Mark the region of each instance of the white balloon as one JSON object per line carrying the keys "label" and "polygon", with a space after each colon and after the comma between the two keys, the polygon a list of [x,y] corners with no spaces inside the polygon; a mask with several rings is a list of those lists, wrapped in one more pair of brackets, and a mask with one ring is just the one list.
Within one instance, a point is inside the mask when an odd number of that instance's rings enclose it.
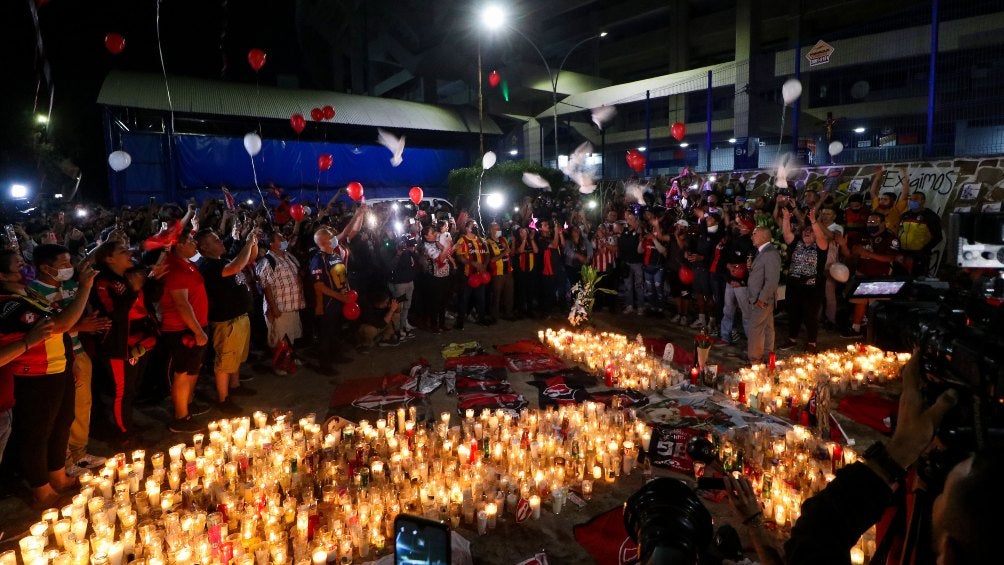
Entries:
{"label": "white balloon", "polygon": [[491,151],[489,151],[484,154],[482,161],[482,166],[484,170],[491,169],[489,168],[493,167],[497,160],[497,157],[495,153]]}
{"label": "white balloon", "polygon": [[785,82],[782,87],[782,96],[786,105],[790,105],[797,100],[802,92],[802,85],[799,80],[792,78]]}
{"label": "white balloon", "polygon": [[131,163],[131,157],[126,151],[118,150],[109,154],[108,159],[109,166],[115,171],[119,172],[129,167]]}
{"label": "white balloon", "polygon": [[261,151],[262,147],[262,139],[257,133],[252,132],[244,135],[243,141],[245,149],[250,156],[253,157]]}
{"label": "white balloon", "polygon": [[844,145],[839,141],[834,141],[829,144],[828,148],[830,156],[835,156],[841,153],[844,149]]}
{"label": "white balloon", "polygon": [[307,206],[303,206],[303,210],[305,215],[310,215],[312,212],[311,208]]}
{"label": "white balloon", "polygon": [[835,280],[842,283],[847,282],[850,275],[849,268],[843,263],[836,262],[832,264],[829,270],[830,276]]}

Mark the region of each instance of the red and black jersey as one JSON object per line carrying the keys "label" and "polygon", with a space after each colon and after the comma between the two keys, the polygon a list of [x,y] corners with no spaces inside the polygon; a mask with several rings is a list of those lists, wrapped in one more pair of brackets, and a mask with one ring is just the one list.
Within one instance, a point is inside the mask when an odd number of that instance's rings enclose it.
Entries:
{"label": "red and black jersey", "polygon": [[[102,267],[96,277],[90,297],[90,302],[95,309],[111,321],[111,328],[103,335],[98,336],[99,347],[112,359],[124,359],[128,357],[131,328],[131,320],[134,316],[133,311],[139,306],[145,315],[146,310],[139,293],[134,290],[128,280],[107,269]],[[136,316],[136,319],[144,319],[146,315]]]}
{"label": "red and black jersey", "polygon": [[[58,305],[51,304],[39,293],[27,288],[25,295],[14,294],[0,295],[0,346],[23,340],[25,335],[36,323],[45,318],[51,317],[60,311]],[[15,376],[39,376],[63,373],[67,367],[67,351],[63,333],[54,333],[46,340],[32,347],[18,358],[1,369]]]}

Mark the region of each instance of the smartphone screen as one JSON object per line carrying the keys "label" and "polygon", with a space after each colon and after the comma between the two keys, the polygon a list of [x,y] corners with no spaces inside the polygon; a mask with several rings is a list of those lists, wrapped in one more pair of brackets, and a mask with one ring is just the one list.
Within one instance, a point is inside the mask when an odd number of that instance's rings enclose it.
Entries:
{"label": "smartphone screen", "polygon": [[407,514],[399,514],[394,520],[394,561],[395,565],[419,564],[430,565],[451,565],[451,546],[450,531],[446,524]]}

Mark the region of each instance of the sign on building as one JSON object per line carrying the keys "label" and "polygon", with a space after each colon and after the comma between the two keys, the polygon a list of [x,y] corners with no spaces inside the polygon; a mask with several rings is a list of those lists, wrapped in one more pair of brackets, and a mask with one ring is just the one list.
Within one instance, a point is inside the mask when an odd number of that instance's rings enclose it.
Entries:
{"label": "sign on building", "polygon": [[822,40],[819,40],[806,55],[810,67],[816,66],[828,63],[834,51],[834,47]]}

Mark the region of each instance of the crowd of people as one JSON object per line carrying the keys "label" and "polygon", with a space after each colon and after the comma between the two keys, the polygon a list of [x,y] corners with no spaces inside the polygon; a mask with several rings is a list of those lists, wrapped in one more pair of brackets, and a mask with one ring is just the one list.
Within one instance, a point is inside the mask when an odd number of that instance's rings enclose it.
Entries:
{"label": "crowd of people", "polygon": [[[0,380],[0,455],[10,435],[4,461],[15,466],[42,505],[49,502],[84,469],[101,463],[86,450],[92,432],[124,447],[136,441],[135,404],[171,400],[171,431],[192,433],[204,428],[199,416],[213,409],[227,415],[243,413],[235,398],[255,392],[242,382],[241,368],[252,350],[273,358],[294,349],[321,374],[336,375],[336,366],[374,347],[395,347],[421,331],[435,334],[525,317],[564,316],[584,265],[601,273],[600,286],[619,291],[619,296],[599,294],[596,309],[627,315],[648,315],[706,332],[745,351],[749,362],[758,362],[769,352],[797,347],[804,327],[804,349],[815,352],[820,324],[860,337],[866,308],[842,299],[843,278],[831,275],[833,263],[845,264],[858,277],[872,277],[898,272],[925,273],[942,233],[938,216],[924,207],[924,194],[910,193],[905,171],[902,192],[878,194],[878,173],[866,207],[862,193],[843,198],[807,190],[748,196],[743,185],[694,178],[689,186],[632,198],[611,190],[598,208],[574,191],[524,197],[512,213],[491,212],[486,223],[479,208],[455,210],[430,203],[384,202],[373,206],[333,200],[312,211],[277,193],[271,203],[237,205],[230,197],[189,203],[187,210],[174,205],[111,209],[79,206],[36,215],[7,227],[5,249],[0,255],[0,360],[6,362]],[[780,284],[786,287],[787,331],[775,341],[774,311]],[[213,405],[194,399],[195,384],[204,372],[216,391]],[[295,368],[274,364],[278,375]]]}

